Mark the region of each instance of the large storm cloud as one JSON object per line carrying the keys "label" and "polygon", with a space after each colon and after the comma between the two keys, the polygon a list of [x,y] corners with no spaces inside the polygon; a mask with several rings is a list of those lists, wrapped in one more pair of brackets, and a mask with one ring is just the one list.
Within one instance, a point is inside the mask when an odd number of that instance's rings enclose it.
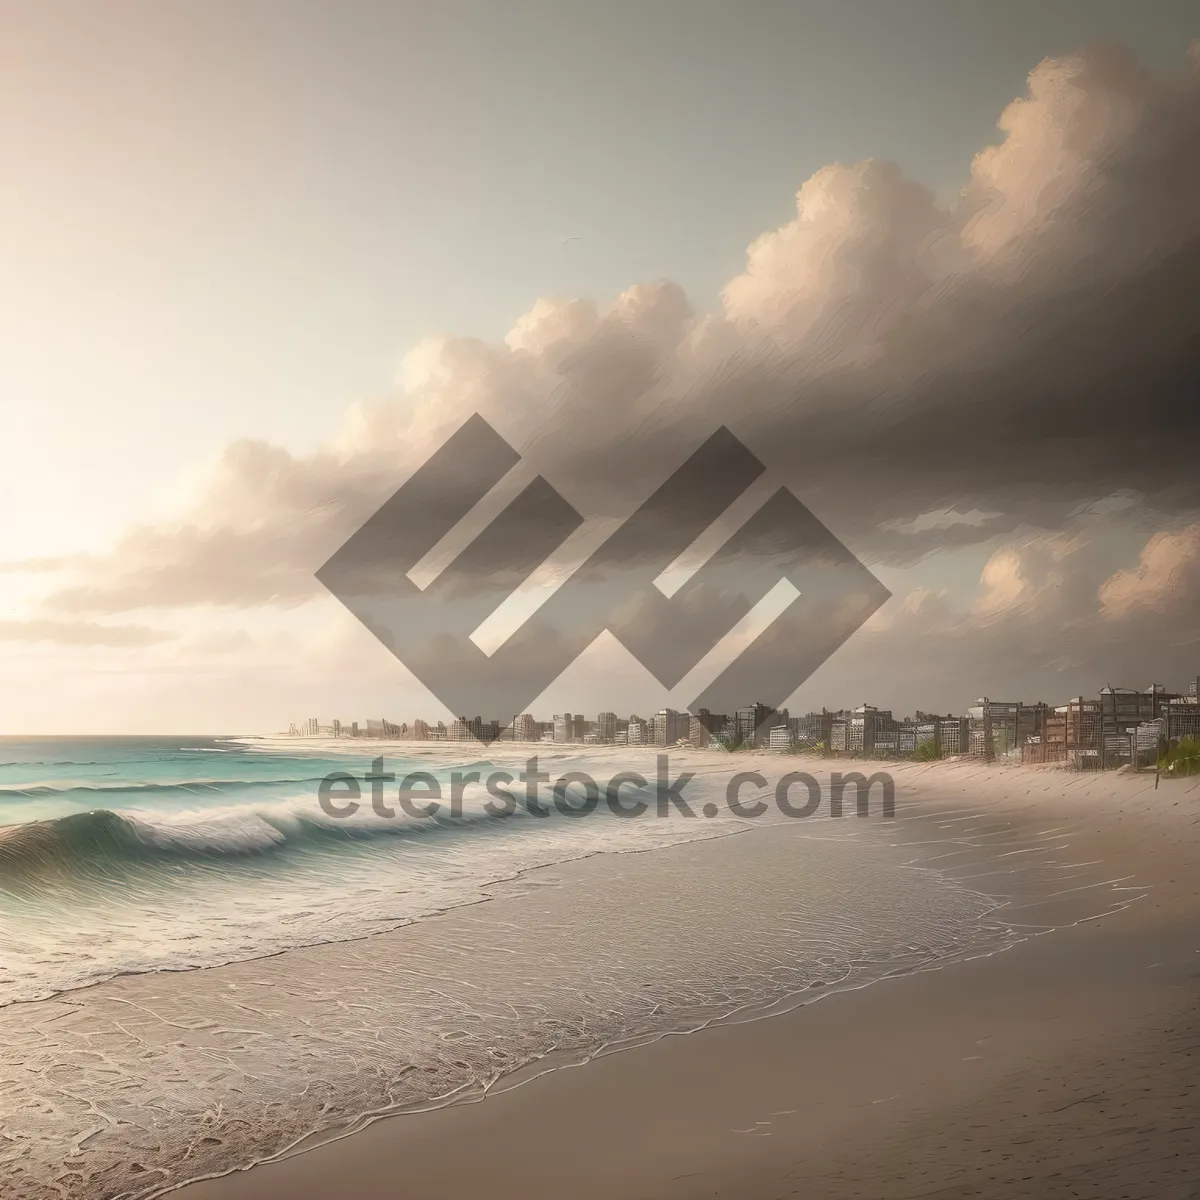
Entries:
{"label": "large storm cloud", "polygon": [[[974,157],[965,189],[948,205],[889,162],[825,166],[799,187],[794,220],[755,239],[717,314],[695,313],[681,289],[668,281],[633,286],[606,307],[582,299],[538,301],[499,345],[449,336],[412,349],[393,398],[353,409],[326,449],[304,458],[265,443],[238,443],[226,451],[194,509],[177,525],[135,529],[109,554],[80,561],[45,604],[54,618],[103,616],[152,607],[295,605],[319,595],[314,570],[471,413],[480,412],[592,523],[625,516],[718,425],[727,425],[867,563],[903,566],[940,552],[987,544],[993,550],[974,606],[938,617],[938,597],[898,598],[880,618],[965,648],[966,671],[1018,644],[1030,649],[1029,669],[1063,658],[1135,660],[1125,651],[1152,612],[1164,647],[1187,645],[1197,623],[1195,533],[1200,501],[1200,43],[1173,76],[1148,71],[1119,47],[1100,47],[1041,62],[999,120],[1000,139]],[[1103,543],[1111,524],[1140,531],[1141,558],[1115,569],[1102,552],[1061,551],[1064,537]],[[1049,633],[1069,624],[1068,649],[1050,657]],[[1098,501],[1111,518],[1078,523]]]}

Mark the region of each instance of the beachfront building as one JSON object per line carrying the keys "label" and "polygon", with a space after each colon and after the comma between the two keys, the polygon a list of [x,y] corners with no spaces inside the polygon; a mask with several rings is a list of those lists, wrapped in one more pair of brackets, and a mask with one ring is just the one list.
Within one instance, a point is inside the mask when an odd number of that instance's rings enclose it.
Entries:
{"label": "beachfront building", "polygon": [[890,710],[881,710],[872,705],[864,704],[851,711],[846,723],[845,752],[852,757],[870,757],[878,753],[894,753],[896,744],[896,724]]}
{"label": "beachfront building", "polygon": [[940,718],[936,716],[931,717],[919,712],[913,722],[914,728],[914,751],[923,750],[927,747],[931,747],[939,757],[943,754],[940,733]]}
{"label": "beachfront building", "polygon": [[569,713],[553,714],[553,740],[557,743],[566,743],[573,740],[574,726],[573,716]]}
{"label": "beachfront building", "polygon": [[767,731],[773,723],[771,718],[776,715],[770,706],[757,702],[749,706],[735,711],[734,718],[733,739],[745,746],[756,746],[766,739]]}
{"label": "beachfront building", "polygon": [[1173,698],[1164,705],[1163,720],[1163,736],[1170,742],[1176,742],[1182,738],[1200,738],[1200,686],[1200,680],[1192,682],[1188,694]]}
{"label": "beachfront building", "polygon": [[1107,686],[1101,690],[1099,696],[1101,729],[1100,734],[1103,766],[1114,766],[1131,759],[1136,752],[1135,732],[1140,726],[1157,721],[1164,716],[1168,705],[1178,695],[1168,692],[1162,684],[1153,683],[1145,692],[1135,689]]}
{"label": "beachfront building", "polygon": [[538,725],[531,713],[522,713],[514,718],[512,726],[513,741],[530,742],[541,740]]}
{"label": "beachfront building", "polygon": [[831,740],[831,729],[834,715],[825,709],[820,712],[811,712],[805,715],[790,718],[788,723],[793,742],[797,747],[812,749],[818,746],[824,749],[829,749]]}
{"label": "beachfront building", "polygon": [[767,747],[770,751],[787,752],[793,747],[789,728],[785,725],[778,725],[769,729]]}
{"label": "beachfront building", "polygon": [[[700,747],[707,746],[720,739],[727,737],[729,733],[730,718],[724,714],[715,714],[706,708],[700,708],[689,723],[689,735],[694,745]],[[696,729],[696,722],[700,728]]]}
{"label": "beachfront building", "polygon": [[1031,738],[1041,736],[1044,731],[1050,707],[1041,701],[1031,705],[1018,701],[995,701],[983,696],[967,712],[969,724],[969,752],[972,756],[986,759],[1017,756]]}
{"label": "beachfront building", "polygon": [[649,733],[646,722],[635,714],[630,717],[627,728],[627,745],[644,745],[649,743]]}
{"label": "beachfront building", "polygon": [[681,713],[672,709],[666,708],[653,715],[650,724],[650,739],[655,746],[673,746],[680,740],[685,740],[689,737],[690,713]]}
{"label": "beachfront building", "polygon": [[1162,717],[1150,722],[1139,724],[1130,734],[1130,749],[1131,761],[1136,768],[1153,765],[1157,761],[1162,744],[1165,740],[1166,717]]}
{"label": "beachfront building", "polygon": [[[471,718],[459,717],[454,720],[447,731],[447,741],[457,741],[483,740],[483,723],[479,715]],[[489,723],[489,733],[491,723]]]}
{"label": "beachfront building", "polygon": [[846,754],[849,743],[849,716],[843,712],[833,715],[830,725],[830,738],[828,744],[830,752],[836,755]]}
{"label": "beachfront building", "polygon": [[943,757],[959,756],[967,752],[969,744],[969,721],[964,717],[948,716],[937,721],[940,739],[940,749]]}
{"label": "beachfront building", "polygon": [[1040,761],[1052,762],[1063,761],[1083,767],[1100,767],[1100,704],[1098,700],[1088,700],[1081,696],[1072,699],[1065,705],[1057,706],[1049,717],[1043,738],[1044,750]]}
{"label": "beachfront building", "polygon": [[602,743],[611,743],[615,741],[617,729],[617,717],[615,713],[605,711],[598,714],[596,725],[597,740]]}

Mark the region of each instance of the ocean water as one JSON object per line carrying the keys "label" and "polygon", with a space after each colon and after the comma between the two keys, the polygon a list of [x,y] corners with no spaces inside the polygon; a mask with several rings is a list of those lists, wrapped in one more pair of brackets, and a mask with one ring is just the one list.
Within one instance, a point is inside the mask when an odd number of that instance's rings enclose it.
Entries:
{"label": "ocean water", "polygon": [[[504,765],[481,756],[481,748],[322,741],[183,737],[0,740],[0,1005],[38,999],[120,975],[201,967],[271,955],[292,947],[359,938],[482,898],[481,888],[535,867],[609,850],[646,849],[729,832],[728,813],[712,821],[622,820],[602,806],[583,821],[554,812],[552,790],[541,788],[550,818],[533,817],[522,803],[506,820],[487,815],[482,806],[494,800],[479,782],[464,787],[460,814],[415,819],[394,806],[395,817],[378,817],[366,801],[351,818],[330,817],[317,802],[320,780],[332,771],[364,775],[378,755],[398,778],[417,770],[436,774],[448,799],[453,771],[489,773],[497,764],[519,770],[527,755],[509,748]],[[530,747],[553,776],[591,764],[565,747]]]}
{"label": "ocean water", "polygon": [[433,773],[449,796],[452,773],[503,768],[516,775],[532,751],[551,777],[583,770],[602,785],[620,770],[655,778],[654,750],[359,743],[225,738],[0,740],[0,1075],[6,1082],[0,1173],[21,1196],[140,1197],[349,1132],[380,1115],[455,1101],[665,1034],[761,1017],[831,992],[1004,949],[1028,936],[1123,907],[1137,891],[1074,851],[1068,830],[1016,825],[964,787],[961,801],[923,807],[919,773],[897,776],[897,816],[787,818],[773,808],[751,821],[728,810],[725,787],[731,771],[755,769],[773,781],[799,765],[827,779],[819,765],[769,755],[736,762],[717,752],[672,752],[669,773],[692,772],[685,796],[695,816],[617,818],[602,804],[584,819],[555,811],[551,783],[538,794],[549,815],[488,816],[480,784],[465,786],[459,815],[377,817],[366,802],[352,818],[330,818],[318,805],[318,782],[330,771],[363,775],[380,755],[387,771]]}

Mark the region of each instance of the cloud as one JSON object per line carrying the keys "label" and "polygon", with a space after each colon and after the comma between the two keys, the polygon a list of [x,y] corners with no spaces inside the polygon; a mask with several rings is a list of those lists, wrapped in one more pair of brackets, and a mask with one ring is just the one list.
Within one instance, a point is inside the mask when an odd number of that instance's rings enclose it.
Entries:
{"label": "cloud", "polygon": [[1159,532],[1146,544],[1135,568],[1118,571],[1105,581],[1099,590],[1099,599],[1104,614],[1116,620],[1142,611],[1160,616],[1179,615],[1191,621],[1200,636],[1200,524],[1194,524],[1178,532]]}
{"label": "cloud", "polygon": [[140,647],[164,641],[171,636],[159,630],[141,626],[112,626],[83,621],[57,621],[45,619],[0,621],[0,642],[51,642],[67,646]]}
{"label": "cloud", "polygon": [[797,191],[797,219],[759,238],[749,246],[745,273],[732,280],[724,289],[725,316],[742,328],[763,326],[783,331],[789,339],[803,339],[826,367],[856,351],[868,352],[879,347],[879,335],[905,306],[927,291],[944,266],[941,250],[954,235],[952,215],[937,208],[931,191],[904,177],[895,164],[870,160],[850,166],[836,164],[820,170]]}
{"label": "cloud", "polygon": [[866,701],[907,711],[914,707],[958,712],[982,693],[997,698],[1062,702],[1072,695],[1093,694],[1100,685],[1145,686],[1153,680],[1180,688],[1200,670],[1200,526],[1154,533],[1132,554],[1132,563],[1113,572],[1111,547],[1088,535],[1090,526],[1079,522],[1065,533],[1009,542],[998,547],[982,568],[974,593],[956,601],[945,589],[917,587],[888,606],[804,684],[792,707],[851,705]]}
{"label": "cloud", "polygon": [[0,562],[0,573],[23,573],[30,574],[59,572],[86,564],[89,559],[84,555],[54,557],[40,557]]}
{"label": "cloud", "polygon": [[[930,553],[983,544],[995,549],[970,612],[955,614],[943,596],[875,624],[879,634],[907,627],[945,671],[947,646],[958,646],[964,672],[980,665],[983,648],[1036,675],[1048,661],[1083,661],[1113,643],[1121,619],[1177,578],[1159,560],[1182,549],[1170,541],[1134,572],[1094,574],[1103,556],[1059,536],[1080,511],[1130,527],[1154,517],[1160,529],[1176,528],[1200,514],[1200,308],[1200,77],[1195,50],[1176,75],[1151,73],[1120,48],[1103,47],[1045,60],[1030,73],[1027,92],[1001,113],[999,141],[974,157],[963,193],[947,205],[893,164],[874,161],[826,166],[798,188],[795,217],[750,243],[744,269],[725,286],[720,313],[697,314],[673,282],[636,284],[606,306],[582,299],[539,300],[498,345],[455,336],[427,340],[406,355],[394,398],[352,409],[326,449],[301,457],[263,442],[238,442],[212,466],[196,505],[175,525],[135,529],[108,554],[76,564],[76,575],[46,602],[53,616],[97,616],[157,607],[300,605],[320,594],[313,572],[469,414],[480,411],[582,513],[595,520],[623,518],[719,424],[727,424],[859,556],[872,563],[913,564]],[[935,614],[946,637],[932,650],[911,622]],[[1033,616],[1051,611],[1074,622],[1065,640]],[[1108,623],[1074,618],[1102,604]]]}

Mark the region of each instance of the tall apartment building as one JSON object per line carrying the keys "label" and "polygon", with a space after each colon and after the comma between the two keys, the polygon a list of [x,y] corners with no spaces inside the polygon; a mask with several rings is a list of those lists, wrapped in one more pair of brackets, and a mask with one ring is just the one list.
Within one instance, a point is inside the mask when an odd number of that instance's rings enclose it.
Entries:
{"label": "tall apartment building", "polygon": [[515,717],[512,728],[514,741],[531,742],[540,741],[540,731],[537,723],[531,713],[524,713]]}
{"label": "tall apartment building", "polygon": [[482,720],[477,716],[472,718],[459,717],[452,721],[447,730],[446,738],[450,741],[459,741],[480,740],[482,736]]}
{"label": "tall apartment building", "polygon": [[635,714],[630,717],[627,728],[627,745],[644,745],[650,743],[649,732],[646,722]]}
{"label": "tall apartment building", "polygon": [[1064,705],[1057,706],[1048,718],[1043,739],[1045,748],[1044,755],[1046,761],[1068,761],[1083,765],[1099,765],[1101,742],[1101,725],[1100,702],[1079,696]]}
{"label": "tall apartment building", "polygon": [[969,722],[967,718],[948,716],[938,720],[937,724],[940,740],[940,749],[943,757],[959,756],[967,753],[969,746]]}
{"label": "tall apartment building", "polygon": [[755,746],[766,739],[774,711],[770,706],[757,702],[750,706],[736,710],[734,717],[734,737],[744,745]]}
{"label": "tall apartment building", "polygon": [[874,706],[864,704],[850,712],[845,724],[845,752],[852,756],[872,756],[877,753],[894,752],[896,743],[895,724],[890,710],[880,710]]}
{"label": "tall apartment building", "polygon": [[969,753],[974,757],[989,759],[1010,753],[1018,748],[1018,732],[1021,703],[997,701],[984,697],[967,710],[969,725]]}
{"label": "tall apartment building", "polygon": [[650,740],[657,746],[671,746],[681,739],[685,739],[689,736],[690,714],[682,713],[665,707],[653,716],[650,723]]}
{"label": "tall apartment building", "polygon": [[716,714],[705,708],[700,708],[693,717],[698,721],[703,731],[700,741],[694,744],[701,745],[707,745],[713,740],[726,735],[726,731],[730,718],[724,714]]}
{"label": "tall apartment building", "polygon": [[319,718],[308,718],[304,724],[305,736],[312,737],[318,737],[320,733],[319,722]]}
{"label": "tall apartment building", "polygon": [[611,743],[615,741],[617,729],[617,718],[615,712],[599,712],[596,723],[596,732],[597,740],[603,743]]}
{"label": "tall apartment building", "polygon": [[850,719],[847,713],[831,714],[829,742],[827,744],[831,753],[838,754],[843,754],[847,753],[850,743],[849,729],[850,725]]}

